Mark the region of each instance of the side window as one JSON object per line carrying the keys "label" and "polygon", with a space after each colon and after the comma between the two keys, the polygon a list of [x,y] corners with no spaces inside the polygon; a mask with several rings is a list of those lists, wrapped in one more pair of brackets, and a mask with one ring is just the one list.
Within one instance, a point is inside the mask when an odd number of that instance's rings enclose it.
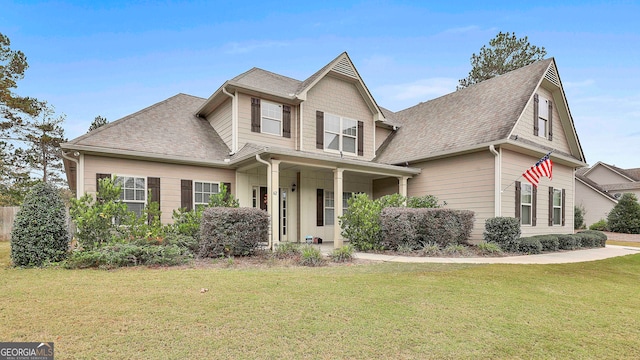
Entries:
{"label": "side window", "polygon": [[120,199],[127,204],[128,210],[134,212],[138,216],[142,216],[145,204],[146,204],[146,178],[142,177],[126,176],[116,176],[115,183],[121,187],[121,194]]}
{"label": "side window", "polygon": [[194,203],[196,207],[199,205],[208,205],[210,196],[219,192],[219,183],[211,182],[206,182],[194,181]]}
{"label": "side window", "polygon": [[325,191],[325,200],[324,202],[325,206],[324,210],[325,214],[325,220],[324,225],[334,225],[335,203],[334,196],[334,192],[332,191]]}
{"label": "side window", "polygon": [[521,225],[532,225],[533,201],[533,193],[531,184],[522,184],[521,187],[520,201],[521,211],[520,210],[521,216]]}

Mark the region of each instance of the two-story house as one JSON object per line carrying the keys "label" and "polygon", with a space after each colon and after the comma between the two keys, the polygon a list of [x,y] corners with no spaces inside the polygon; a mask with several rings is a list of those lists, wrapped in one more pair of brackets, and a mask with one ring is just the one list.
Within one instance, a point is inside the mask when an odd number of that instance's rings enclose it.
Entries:
{"label": "two-story house", "polygon": [[[239,200],[241,206],[259,207],[269,212],[271,219],[271,245],[283,241],[299,241],[310,234],[333,242],[335,247],[343,245],[338,220],[351,194],[363,192],[375,197],[391,193],[413,196],[433,194],[453,208],[474,210],[477,216],[472,239],[480,241],[485,219],[495,216],[516,216],[521,218],[524,234],[569,233],[573,230],[574,170],[586,165],[553,58],[544,60],[515,71],[395,113],[378,106],[347,53],[343,53],[303,81],[254,68],[224,83],[207,99],[180,94],[109,124],[62,145],[69,184],[78,195],[95,192],[98,178],[116,175],[123,185],[123,199],[133,211],[141,212],[147,201],[159,201],[163,222],[170,222],[172,210],[182,207],[189,209],[203,203],[224,183]],[[551,149],[554,164],[552,181],[544,178],[537,188],[518,177]]]}

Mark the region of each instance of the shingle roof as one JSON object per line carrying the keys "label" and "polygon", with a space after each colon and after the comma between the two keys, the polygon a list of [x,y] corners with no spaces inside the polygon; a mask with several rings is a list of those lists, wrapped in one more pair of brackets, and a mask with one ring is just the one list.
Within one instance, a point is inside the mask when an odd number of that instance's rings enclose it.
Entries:
{"label": "shingle roof", "polygon": [[101,127],[89,133],[63,144],[63,149],[74,145],[120,151],[129,151],[156,156],[173,156],[189,158],[194,160],[221,161],[228,155],[229,149],[206,119],[194,116],[195,110],[202,105],[205,99],[184,94],[179,94],[135,113]]}
{"label": "shingle roof", "polygon": [[233,78],[230,83],[266,91],[286,97],[291,97],[297,93],[299,87],[302,83],[301,81],[254,67],[248,71]]}
{"label": "shingle roof", "polygon": [[552,58],[536,62],[525,67],[443,96],[395,113],[396,118],[403,124],[396,135],[375,161],[396,164],[414,160],[424,159],[435,154],[477,145],[507,138],[553,59]]}
{"label": "shingle roof", "polygon": [[[580,169],[576,172],[576,178],[582,181],[590,186],[603,196],[610,198],[617,201],[617,199],[598,184],[589,178],[583,175],[584,171],[580,174],[578,172]],[[589,169],[587,168],[581,168],[584,169]]]}

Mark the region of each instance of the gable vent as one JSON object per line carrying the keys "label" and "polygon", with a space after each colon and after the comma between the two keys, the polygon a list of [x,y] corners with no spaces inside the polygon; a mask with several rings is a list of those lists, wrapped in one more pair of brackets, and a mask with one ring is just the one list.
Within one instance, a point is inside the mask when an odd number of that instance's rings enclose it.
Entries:
{"label": "gable vent", "polygon": [[545,75],[545,79],[546,79],[555,85],[559,87],[560,87],[560,83],[559,78],[557,74],[555,66],[550,66],[548,70]]}
{"label": "gable vent", "polygon": [[332,69],[332,70],[340,74],[354,78],[358,78],[357,77],[355,70],[351,65],[349,61],[345,58],[342,58]]}

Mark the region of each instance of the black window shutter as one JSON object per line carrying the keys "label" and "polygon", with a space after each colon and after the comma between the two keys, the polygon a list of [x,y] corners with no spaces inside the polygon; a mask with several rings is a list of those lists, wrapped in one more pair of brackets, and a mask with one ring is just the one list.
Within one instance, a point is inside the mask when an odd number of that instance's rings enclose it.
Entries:
{"label": "black window shutter", "polygon": [[565,208],[566,210],[565,200],[566,196],[565,189],[562,189],[562,212],[562,226],[565,226]]}
{"label": "black window shutter", "polygon": [[229,200],[231,193],[231,183],[227,182],[226,182],[221,183],[225,186],[226,192],[225,196],[225,200]]}
{"label": "black window shutter", "polygon": [[538,113],[539,109],[539,99],[538,94],[534,94],[534,107],[533,124],[534,126],[533,131],[535,136],[539,135],[538,119],[539,117]]}
{"label": "black window shutter", "polygon": [[97,201],[101,201],[102,199],[97,196],[100,187],[99,183],[101,179],[107,178],[111,178],[111,174],[99,173],[97,173],[96,176],[96,199]]}
{"label": "black window shutter", "polygon": [[181,208],[185,208],[188,212],[193,209],[193,195],[192,188],[193,184],[192,180],[181,180]]}
{"label": "black window shutter", "polygon": [[251,131],[254,132],[260,132],[261,130],[261,120],[260,99],[255,98],[251,98]]}
{"label": "black window shutter", "polygon": [[553,226],[554,207],[553,204],[554,189],[553,187],[549,187],[549,211],[548,224],[549,226]]}
{"label": "black window shutter", "polygon": [[[156,177],[148,177],[147,180],[148,190],[150,193],[150,198],[148,204],[153,202],[157,202],[160,210],[160,178]],[[151,225],[153,218],[149,213],[148,219],[148,223]]]}
{"label": "black window shutter", "polygon": [[287,138],[291,138],[291,107],[287,105],[283,105],[283,137]]}
{"label": "black window shutter", "polygon": [[517,181],[515,183],[515,216],[513,217],[520,219],[521,217],[521,182]]}
{"label": "black window shutter", "polygon": [[323,226],[324,224],[324,190],[322,189],[317,189],[317,226]]}
{"label": "black window shutter", "polygon": [[358,121],[357,136],[358,156],[363,156],[364,144],[364,124],[362,121]]}
{"label": "black window shutter", "polygon": [[548,140],[552,140],[553,136],[553,123],[552,119],[553,109],[552,101],[550,99],[548,102]]}
{"label": "black window shutter", "polygon": [[537,222],[537,188],[536,186],[532,186],[532,218],[531,223],[532,221],[532,226],[536,226]]}
{"label": "black window shutter", "polygon": [[324,139],[324,113],[321,111],[316,111],[316,148],[319,149],[323,149],[324,147],[323,141]]}

